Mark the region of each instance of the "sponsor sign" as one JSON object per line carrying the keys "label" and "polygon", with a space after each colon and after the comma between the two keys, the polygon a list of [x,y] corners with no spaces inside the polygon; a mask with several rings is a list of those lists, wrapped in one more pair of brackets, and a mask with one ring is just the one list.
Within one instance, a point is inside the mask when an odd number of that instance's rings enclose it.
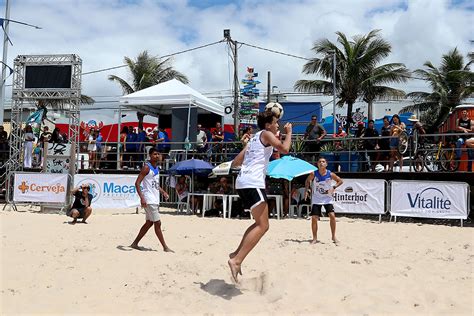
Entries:
{"label": "sponsor sign", "polygon": [[105,174],[89,175],[81,174],[74,177],[74,187],[77,187],[83,184],[88,184],[92,187],[90,192],[93,196],[92,205],[93,209],[108,208],[126,208],[138,206],[141,204],[135,186],[136,175],[105,175]]}
{"label": "sponsor sign", "polygon": [[48,143],[48,156],[65,156],[69,157],[71,154],[71,144],[59,143]]}
{"label": "sponsor sign", "polygon": [[385,180],[377,179],[344,179],[344,183],[334,192],[334,205],[336,213],[376,214],[385,214]]}
{"label": "sponsor sign", "polygon": [[468,184],[460,182],[405,181],[391,181],[391,214],[395,216],[417,217],[447,219],[466,219],[468,214]]}
{"label": "sponsor sign", "polygon": [[13,202],[36,202],[59,203],[65,203],[67,194],[68,175],[64,174],[30,173],[15,173],[14,182],[14,191]]}
{"label": "sponsor sign", "polygon": [[49,173],[53,173],[66,174],[69,172],[70,162],[70,158],[68,157],[47,157],[46,164],[46,171]]}

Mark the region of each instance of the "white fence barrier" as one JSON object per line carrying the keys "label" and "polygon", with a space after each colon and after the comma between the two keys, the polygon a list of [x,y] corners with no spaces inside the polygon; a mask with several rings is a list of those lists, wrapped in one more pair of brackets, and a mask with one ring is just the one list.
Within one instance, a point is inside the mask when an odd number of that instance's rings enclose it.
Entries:
{"label": "white fence barrier", "polygon": [[406,181],[399,180],[395,181],[391,181],[391,200],[390,213],[394,216],[416,217],[445,219],[466,219],[468,214],[468,195],[469,187],[468,183],[458,182]]}
{"label": "white fence barrier", "polygon": [[67,195],[68,174],[35,173],[15,173],[14,180],[13,202],[29,202],[52,203],[65,203]]}
{"label": "white fence barrier", "polygon": [[91,188],[91,194],[93,195],[92,206],[94,209],[111,208],[121,209],[139,206],[140,202],[138,194],[136,193],[135,182],[137,175],[121,175],[97,174],[91,175],[83,174],[75,175],[74,182],[74,187],[77,187],[82,184],[90,184]]}
{"label": "white fence barrier", "polygon": [[381,179],[344,179],[344,183],[339,187],[337,189],[334,194],[334,205],[336,213],[370,214],[385,214],[385,180]]}

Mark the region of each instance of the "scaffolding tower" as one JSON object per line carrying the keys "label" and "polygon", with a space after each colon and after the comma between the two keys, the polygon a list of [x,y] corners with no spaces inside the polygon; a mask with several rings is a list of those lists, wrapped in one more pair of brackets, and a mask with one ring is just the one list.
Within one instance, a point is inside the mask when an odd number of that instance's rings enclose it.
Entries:
{"label": "scaffolding tower", "polygon": [[[76,156],[79,152],[79,125],[80,110],[82,61],[79,56],[72,54],[60,54],[56,55],[20,55],[15,58],[14,65],[11,116],[10,153],[10,157],[7,163],[6,175],[7,191],[7,203],[13,202],[13,180],[15,172],[23,171],[22,155],[23,147],[23,126],[22,118],[25,105],[31,102],[38,102],[42,101],[50,110],[63,112],[69,120],[68,125],[67,143],[71,144],[71,152],[69,173],[72,180],[76,171]],[[71,66],[71,73],[70,84],[68,88],[48,87],[29,87],[27,83],[26,70],[28,66]]]}

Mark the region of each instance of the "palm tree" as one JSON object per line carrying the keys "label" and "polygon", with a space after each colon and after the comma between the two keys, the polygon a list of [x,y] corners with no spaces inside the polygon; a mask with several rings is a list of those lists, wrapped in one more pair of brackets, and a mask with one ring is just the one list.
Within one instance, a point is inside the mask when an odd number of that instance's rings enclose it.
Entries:
{"label": "palm tree", "polygon": [[[393,82],[402,82],[406,80],[408,71],[403,64],[394,63],[378,66],[381,61],[391,53],[391,45],[378,35],[379,30],[374,30],[363,36],[355,36],[352,40],[348,40],[345,34],[341,32],[335,32],[338,36],[337,42],[343,47],[341,48],[327,39],[320,40],[315,43],[312,49],[316,54],[322,54],[322,58],[317,57],[312,59],[303,66],[303,74],[317,74],[326,79],[332,79],[333,75],[332,55],[336,53],[336,92],[339,106],[347,105],[346,131],[350,127],[353,105],[359,97],[363,97],[370,106],[374,100],[381,97],[400,96],[403,92],[395,89],[378,85]],[[333,93],[332,82],[327,80],[298,80],[294,86],[297,91],[312,92]]]}
{"label": "palm tree", "polygon": [[388,99],[397,99],[404,98],[406,95],[404,91],[383,85],[384,84],[398,82],[396,83],[406,82],[410,75],[408,70],[403,63],[390,63],[377,67],[371,71],[367,79],[362,82],[362,100],[368,104],[368,113],[367,115],[369,120],[373,119],[373,103],[375,100]]}
{"label": "palm tree", "polygon": [[[125,80],[115,75],[109,75],[108,79],[119,83],[122,88],[124,95],[132,93],[172,79],[177,79],[183,83],[187,84],[189,81],[185,75],[176,70],[172,67],[170,58],[163,60],[161,58],[150,56],[146,50],[139,54],[135,61],[128,57],[124,57],[124,60],[127,65],[132,77],[132,83],[130,84]],[[143,127],[143,119],[145,114],[137,111],[137,116],[139,123],[139,127]]]}
{"label": "palm tree", "polygon": [[[407,96],[413,99],[415,104],[403,108],[400,112],[412,112],[418,109],[423,117],[425,122],[434,122],[427,127],[429,132],[435,132],[440,125],[446,120],[450,112],[465,99],[474,94],[474,73],[470,71],[470,66],[474,61],[472,56],[468,56],[469,62],[464,65],[464,59],[457,49],[457,47],[442,56],[441,64],[439,68],[435,67],[430,61],[424,63],[425,69],[420,69],[414,70],[416,74],[428,82],[432,90],[431,92],[425,92],[419,91],[409,93]],[[431,117],[431,121],[426,119]]]}

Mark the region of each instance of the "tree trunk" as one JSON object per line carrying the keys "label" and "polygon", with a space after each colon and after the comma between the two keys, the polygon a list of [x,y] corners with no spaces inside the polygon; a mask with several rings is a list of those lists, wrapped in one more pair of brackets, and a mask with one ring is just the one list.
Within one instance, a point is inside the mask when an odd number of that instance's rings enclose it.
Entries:
{"label": "tree trunk", "polygon": [[427,133],[437,133],[439,128],[443,122],[445,122],[448,116],[451,109],[447,106],[443,106],[440,110],[436,120],[435,121],[432,125],[428,127]]}
{"label": "tree trunk", "polygon": [[346,118],[346,124],[345,129],[347,134],[349,135],[350,133],[350,126],[353,120],[352,119],[352,115],[353,103],[355,102],[348,102],[347,105],[348,105],[347,109]]}
{"label": "tree trunk", "polygon": [[367,102],[368,108],[368,113],[367,111],[368,120],[372,120],[373,118],[373,101],[369,101]]}
{"label": "tree trunk", "polygon": [[137,112],[138,126],[138,128],[142,128],[143,130],[143,122],[145,114],[140,112]]}

